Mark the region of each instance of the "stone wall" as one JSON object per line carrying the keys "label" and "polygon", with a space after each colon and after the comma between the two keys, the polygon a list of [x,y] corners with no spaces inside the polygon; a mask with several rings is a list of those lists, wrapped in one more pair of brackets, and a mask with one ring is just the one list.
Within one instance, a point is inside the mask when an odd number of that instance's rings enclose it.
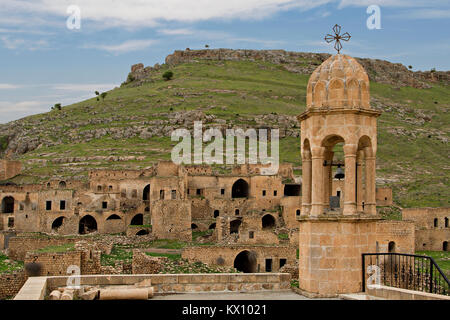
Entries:
{"label": "stone wall", "polygon": [[24,284],[27,278],[24,271],[16,271],[18,272],[10,273],[0,274],[0,300],[11,298],[15,296],[19,291]]}
{"label": "stone wall", "polygon": [[8,255],[11,259],[19,261],[24,261],[26,253],[36,251],[36,250],[50,246],[59,246],[64,244],[73,243],[77,240],[76,239],[67,237],[62,238],[52,237],[39,237],[17,236],[9,240],[9,248]]}
{"label": "stone wall", "polygon": [[268,260],[270,260],[272,271],[270,272],[277,272],[280,268],[280,263],[283,259],[285,264],[294,264],[296,261],[296,248],[289,246],[268,246],[246,245],[231,245],[227,246],[214,246],[188,247],[183,249],[182,256],[183,259],[187,259],[192,262],[199,261],[206,264],[230,267],[234,267],[236,257],[241,253],[247,251],[255,256],[254,272],[265,272]]}
{"label": "stone wall", "polygon": [[163,265],[169,258],[163,257],[155,257],[149,256],[143,252],[139,250],[133,250],[132,267],[132,274],[156,274],[162,269]]}
{"label": "stone wall", "polygon": [[20,161],[2,160],[0,162],[0,180],[4,180],[9,179],[17,175],[21,172],[22,168],[22,165]]}
{"label": "stone wall", "polygon": [[376,188],[376,200],[377,206],[391,206],[393,203],[393,197],[392,190],[391,188],[383,187],[384,188],[380,187]]}
{"label": "stone wall", "polygon": [[402,253],[414,254],[415,242],[415,230],[414,223],[410,221],[399,221],[386,220],[377,222],[377,234],[376,239],[378,248],[377,249],[378,252],[389,252],[389,243],[394,242],[394,247],[393,252]]}
{"label": "stone wall", "polygon": [[176,239],[184,241],[192,241],[191,220],[191,208],[189,200],[173,200],[167,201],[157,200],[152,208],[152,233],[155,238],[164,239]]}
{"label": "stone wall", "polygon": [[66,251],[68,252],[56,253],[48,252],[42,253],[38,253],[30,252],[26,254],[24,264],[34,262],[39,263],[42,267],[41,271],[39,275],[40,276],[66,275],[69,268],[69,266],[81,266],[81,252],[77,251]]}

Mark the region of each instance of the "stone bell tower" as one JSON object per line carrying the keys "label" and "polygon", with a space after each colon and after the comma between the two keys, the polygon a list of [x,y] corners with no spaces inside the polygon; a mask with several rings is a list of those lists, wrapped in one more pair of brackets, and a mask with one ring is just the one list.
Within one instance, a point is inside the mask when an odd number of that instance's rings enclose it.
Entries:
{"label": "stone bell tower", "polygon": [[[314,71],[309,80],[307,88],[307,110],[298,117],[301,127],[302,181],[302,204],[299,240],[300,244],[299,269],[300,288],[306,291],[327,295],[361,291],[361,253],[375,251],[376,222],[379,218],[376,213],[375,182],[375,166],[377,146],[377,118],[381,113],[370,108],[369,85],[368,75],[360,64],[352,57],[338,53],[325,61]],[[343,144],[344,161],[338,165],[345,168],[344,187],[340,208],[330,208],[330,198],[332,194],[333,168],[338,161],[334,159],[333,149],[336,144]]]}

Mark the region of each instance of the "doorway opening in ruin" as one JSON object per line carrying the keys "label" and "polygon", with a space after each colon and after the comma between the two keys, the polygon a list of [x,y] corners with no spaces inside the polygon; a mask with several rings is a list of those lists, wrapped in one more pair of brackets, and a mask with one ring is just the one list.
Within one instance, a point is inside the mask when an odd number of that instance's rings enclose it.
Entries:
{"label": "doorway opening in ruin", "polygon": [[14,213],[14,198],[10,196],[6,196],[8,197],[4,197],[2,201],[1,206],[2,213]]}
{"label": "doorway opening in ruin", "polygon": [[446,228],[449,227],[449,220],[446,216],[444,220],[445,222],[444,224]]}
{"label": "doorway opening in ruin", "polygon": [[232,189],[232,198],[247,198],[248,196],[249,187],[247,182],[245,180],[241,179],[239,179],[233,184]]}
{"label": "doorway opening in ruin", "polygon": [[110,215],[106,220],[121,220],[121,219],[118,215],[114,214]]}
{"label": "doorway opening in ruin", "polygon": [[396,245],[394,241],[390,241],[392,242],[389,242],[388,247],[388,252],[390,253],[394,253],[396,248]]}
{"label": "doorway opening in ruin", "polygon": [[268,229],[273,229],[275,226],[275,219],[272,215],[268,214],[264,216],[263,215],[262,222],[262,228],[267,230]]}
{"label": "doorway opening in ruin", "polygon": [[79,234],[86,234],[91,233],[97,231],[97,224],[96,219],[89,215],[86,215],[80,220],[79,225]]}
{"label": "doorway opening in ruin", "polygon": [[299,184],[286,184],[284,188],[284,196],[300,196],[301,192],[301,185]]}
{"label": "doorway opening in ruin", "polygon": [[66,187],[66,182],[64,181],[60,181],[59,184],[59,188],[61,189],[65,189]]}
{"label": "doorway opening in ruin", "polygon": [[63,225],[65,217],[61,216],[62,217],[59,217],[53,221],[51,228],[52,230],[56,231]]}
{"label": "doorway opening in ruin", "polygon": [[230,234],[238,234],[239,232],[239,228],[241,224],[241,220],[234,220],[230,222]]}
{"label": "doorway opening in ruin", "polygon": [[136,235],[137,236],[149,235],[148,234],[150,233],[146,230],[141,230],[137,232]]}
{"label": "doorway opening in ruin", "polygon": [[434,227],[437,228],[438,226],[438,220],[436,217],[434,220]]}
{"label": "doorway opening in ruin", "polygon": [[217,218],[219,215],[219,210],[214,210],[214,218]]}
{"label": "doorway opening in ruin", "polygon": [[256,254],[247,250],[241,252],[235,257],[234,264],[234,268],[235,268],[239,271],[246,273],[255,273],[257,268],[256,267],[257,262],[256,259]]}
{"label": "doorway opening in ruin", "polygon": [[210,225],[208,229],[211,230],[212,230],[216,228],[216,223],[214,223]]}
{"label": "doorway opening in ruin", "polygon": [[445,241],[443,243],[443,251],[448,251],[448,243],[449,242]]}
{"label": "doorway opening in ruin", "polygon": [[138,214],[136,215],[135,215],[132,219],[130,223],[130,225],[141,225],[145,224],[143,222],[143,214]]}
{"label": "doorway opening in ruin", "polygon": [[198,229],[198,226],[195,224],[191,224],[191,229],[194,230]]}
{"label": "doorway opening in ruin", "polygon": [[150,184],[148,184],[148,185],[144,187],[143,192],[143,200],[145,201],[150,200]]}

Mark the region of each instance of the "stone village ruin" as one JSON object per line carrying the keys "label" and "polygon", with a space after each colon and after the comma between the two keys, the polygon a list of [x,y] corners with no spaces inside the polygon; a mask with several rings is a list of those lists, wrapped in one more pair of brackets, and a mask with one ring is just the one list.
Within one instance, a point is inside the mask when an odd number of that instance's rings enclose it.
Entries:
{"label": "stone village ruin", "polygon": [[[300,289],[306,292],[327,296],[362,291],[361,255],[365,253],[386,252],[414,253],[418,249],[448,250],[450,208],[404,210],[403,221],[385,221],[377,213],[377,207],[392,205],[392,191],[387,188],[375,188],[375,166],[377,147],[377,117],[381,114],[369,105],[369,80],[364,68],[354,59],[340,53],[329,58],[312,73],[307,88],[307,110],[298,117],[301,129],[302,177],[295,176],[291,165],[281,163],[277,174],[261,175],[262,165],[246,164],[235,166],[231,173],[213,175],[210,165],[177,165],[171,162],[160,162],[147,170],[92,170],[89,174],[89,182],[85,184],[78,181],[53,179],[41,185],[0,185],[0,249],[7,251],[10,258],[27,262],[38,261],[43,265],[38,275],[47,276],[66,275],[67,266],[79,265],[82,274],[128,273],[123,269],[106,268],[100,265],[100,253],[111,251],[112,243],[104,244],[84,235],[124,233],[131,238],[139,236],[155,239],[170,239],[191,242],[193,230],[205,232],[205,239],[214,245],[189,246],[183,249],[182,257],[190,261],[199,261],[205,264],[234,268],[244,273],[256,273],[255,278],[244,280],[250,287],[235,284],[229,277],[222,283],[217,274],[210,280],[218,285],[207,290],[249,290],[286,288],[286,279],[280,276],[280,282],[270,286],[260,278],[262,273],[286,272],[298,280]],[[131,274],[156,274],[159,266],[153,259],[134,249]],[[27,274],[8,278],[0,278],[2,297],[14,295],[25,282]],[[33,253],[37,248],[75,242],[76,251],[61,253]],[[2,160],[0,172],[5,179],[20,173],[20,163]],[[166,284],[155,275],[151,282],[157,284],[155,290],[174,292],[186,290],[178,276],[178,286]],[[345,161],[335,160],[333,149],[338,143],[343,147]],[[185,282],[201,283],[191,275]],[[63,285],[55,279],[54,288]],[[38,233],[49,235],[45,237],[33,236]],[[16,287],[15,292],[2,292]]]}

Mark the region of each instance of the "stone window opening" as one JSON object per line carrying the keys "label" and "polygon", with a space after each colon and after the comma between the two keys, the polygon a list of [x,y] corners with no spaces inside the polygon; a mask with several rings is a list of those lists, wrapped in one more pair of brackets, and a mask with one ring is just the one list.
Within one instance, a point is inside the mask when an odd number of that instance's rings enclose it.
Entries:
{"label": "stone window opening", "polygon": [[434,227],[437,228],[438,226],[438,220],[436,217],[434,220]]}
{"label": "stone window opening", "polygon": [[6,196],[8,197],[4,197],[1,204],[2,213],[14,213],[14,198],[11,196]]}
{"label": "stone window opening", "polygon": [[300,196],[301,190],[301,186],[298,184],[286,184],[284,188],[284,196],[288,197],[291,196]]}
{"label": "stone window opening", "polygon": [[241,220],[234,220],[230,222],[230,234],[238,234],[239,232],[239,228],[241,224]]}
{"label": "stone window opening", "polygon": [[232,198],[248,198],[249,191],[249,187],[247,182],[245,180],[241,179],[239,179],[233,184],[232,189]]}
{"label": "stone window opening", "polygon": [[21,203],[19,205],[19,210],[22,211],[24,210],[24,205],[25,204]]}
{"label": "stone window opening", "polygon": [[274,190],[273,194],[275,198],[277,195],[277,190]]}
{"label": "stone window opening", "polygon": [[296,211],[296,216],[300,216],[301,212],[298,208]]}
{"label": "stone window opening", "polygon": [[341,195],[341,191],[339,190],[337,190],[337,197],[340,197]]}
{"label": "stone window opening", "polygon": [[265,259],[265,271],[268,272],[272,272],[272,259]]}
{"label": "stone window opening", "polygon": [[102,209],[107,209],[107,207],[108,203],[105,201],[103,201],[102,204]]}
{"label": "stone window opening", "polygon": [[262,228],[265,230],[269,229],[273,229],[275,226],[275,219],[272,215],[268,214],[262,218]]}
{"label": "stone window opening", "polygon": [[280,258],[279,263],[279,267],[281,268],[286,264],[287,260],[288,259],[282,258]]}
{"label": "stone window opening", "polygon": [[112,187],[110,184],[109,189],[110,192],[113,191],[113,185]]}
{"label": "stone window opening", "polygon": [[220,213],[219,210],[214,210],[214,218],[217,218],[218,217]]}
{"label": "stone window opening", "polygon": [[262,196],[265,197],[266,195],[266,190],[263,190],[262,192]]}
{"label": "stone window opening", "polygon": [[235,211],[235,215],[238,216],[240,212],[239,209],[236,209]]}
{"label": "stone window opening", "polygon": [[396,245],[394,241],[390,241],[392,242],[389,242],[388,247],[388,252],[390,253],[394,253],[396,249]]}
{"label": "stone window opening", "polygon": [[160,199],[163,200],[164,198],[164,190],[160,190]]}
{"label": "stone window opening", "polygon": [[14,217],[9,217],[8,220],[8,228],[13,228],[14,226]]}
{"label": "stone window opening", "polygon": [[61,200],[60,203],[60,210],[65,210],[66,208],[66,201],[65,200]]}
{"label": "stone window opening", "polygon": [[446,228],[449,227],[449,218],[445,217],[444,222],[444,224]]}
{"label": "stone window opening", "polygon": [[60,181],[59,184],[59,188],[61,189],[65,189],[66,187],[66,182],[64,181]]}
{"label": "stone window opening", "polygon": [[177,191],[176,190],[172,190],[171,193],[171,198],[172,200],[176,200],[177,198]]}
{"label": "stone window opening", "polygon": [[102,191],[102,186],[100,185],[97,186],[97,191],[100,192]]}
{"label": "stone window opening", "polygon": [[195,224],[191,224],[191,229],[194,230],[198,229],[198,226]]}
{"label": "stone window opening", "polygon": [[143,190],[143,198],[141,198],[145,201],[146,201],[150,200],[150,184],[149,184],[145,186]]}
{"label": "stone window opening", "polygon": [[443,251],[448,251],[448,241],[444,241],[443,244]]}
{"label": "stone window opening", "polygon": [[254,231],[249,231],[249,239],[254,239]]}
{"label": "stone window opening", "polygon": [[221,195],[224,195],[225,193],[225,189],[221,189]]}
{"label": "stone window opening", "polygon": [[46,202],[46,210],[48,211],[52,209],[52,201],[48,200]]}

